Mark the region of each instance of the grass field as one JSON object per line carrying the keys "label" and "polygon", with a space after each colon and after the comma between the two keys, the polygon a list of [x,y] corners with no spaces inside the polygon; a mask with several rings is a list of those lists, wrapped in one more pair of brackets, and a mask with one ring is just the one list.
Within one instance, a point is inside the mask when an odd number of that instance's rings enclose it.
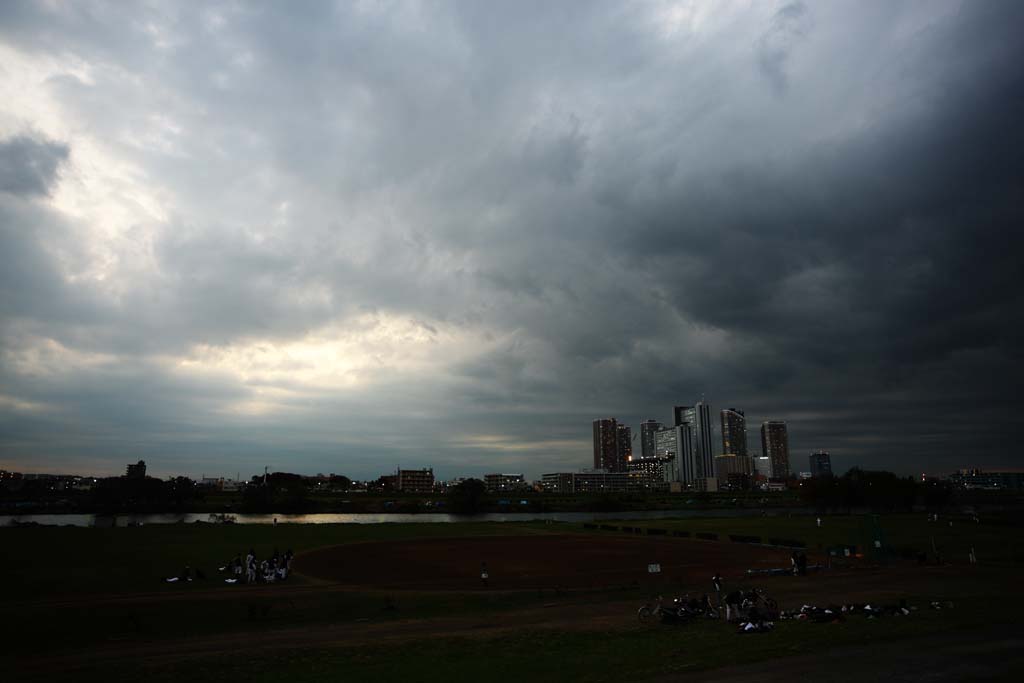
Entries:
{"label": "grass field", "polygon": [[[188,662],[163,667],[146,677],[155,683],[180,680],[223,680],[236,677],[254,681],[317,681],[341,679],[348,681],[418,681],[525,680],[539,682],[641,680],[666,674],[692,672],[720,666],[724,662],[740,664],[836,647],[949,632],[952,626],[937,613],[926,613],[917,619],[879,623],[862,620],[826,627],[783,621],[774,632],[756,637],[735,635],[734,629],[721,623],[702,625],[700,629],[646,631],[637,629],[585,631],[541,630],[517,631],[497,637],[465,637],[424,639],[400,645],[400,657],[394,645],[348,647],[295,651],[231,662],[220,661]],[[957,628],[967,629],[983,623],[976,613],[962,616]],[[127,678],[140,673],[139,667],[125,666],[115,670]]]}
{"label": "grass field", "polygon": [[[276,550],[301,552],[320,547],[359,542],[447,536],[514,535],[549,532],[554,525],[539,522],[518,524],[480,523],[450,524],[283,524],[275,525],[207,524],[161,524],[122,528],[36,527],[6,528],[1,530],[5,552],[17,561],[0,563],[0,582],[18,587],[18,597],[27,597],[163,590],[179,594],[183,587],[165,584],[162,578],[177,575],[185,565],[201,569],[211,578],[216,578],[216,568],[223,565],[237,553],[244,555],[251,547],[261,559]],[[219,581],[194,582],[187,588],[192,591],[224,587]]]}
{"label": "grass field", "polygon": [[[772,538],[804,541],[809,551],[824,552],[827,548],[842,545],[854,545],[867,556],[882,560],[895,556],[912,557],[918,550],[931,554],[937,549],[946,563],[967,564],[969,552],[973,546],[980,562],[1024,564],[1024,536],[1021,527],[1004,518],[976,523],[966,517],[942,518],[937,522],[930,522],[924,514],[900,514],[896,515],[843,515],[821,516],[822,526],[817,527],[817,516],[718,518],[695,518],[680,520],[627,521],[621,523],[633,527],[718,533],[724,541],[731,534],[761,537],[765,544]],[[881,542],[883,552],[874,552],[875,539]]]}
{"label": "grass field", "polygon": [[[802,540],[812,555],[837,544],[867,546],[880,536],[887,552],[856,567],[803,578],[788,577],[757,579],[786,608],[806,601],[907,599],[924,607],[905,619],[850,619],[838,625],[781,622],[773,633],[741,636],[721,621],[642,630],[635,618],[636,608],[656,591],[707,590],[708,586],[640,582],[600,590],[436,591],[355,590],[299,577],[281,586],[224,587],[213,569],[237,552],[253,548],[261,555],[291,547],[298,552],[342,544],[435,538],[553,534],[623,535],[569,524],[245,525],[159,525],[131,528],[22,528],[1,530],[7,560],[0,564],[0,579],[7,588],[0,609],[3,623],[14,626],[0,644],[0,666],[24,679],[124,680],[144,677],[154,680],[393,680],[640,680],[875,643],[1013,631],[1021,600],[1016,589],[1024,536],[1019,526],[954,520],[954,524],[927,522],[924,515],[880,517],[829,516],[817,527],[813,517],[763,517],[622,522],[632,527],[717,533],[726,545],[728,534]],[[186,563],[206,570],[211,579],[186,585],[165,584],[160,577],[176,573]],[[933,547],[943,551],[945,565],[920,567],[899,555]],[[953,601],[953,610],[927,610],[930,600]],[[974,546],[981,565],[967,567],[967,550]],[[679,541],[692,544],[697,562],[706,541]]]}

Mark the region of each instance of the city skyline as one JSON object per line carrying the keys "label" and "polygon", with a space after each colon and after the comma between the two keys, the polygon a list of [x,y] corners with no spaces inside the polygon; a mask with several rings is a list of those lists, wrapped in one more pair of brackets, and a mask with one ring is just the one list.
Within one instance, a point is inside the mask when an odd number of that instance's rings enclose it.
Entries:
{"label": "city skyline", "polygon": [[791,469],[800,472],[813,450],[827,450],[839,472],[852,465],[907,474],[1016,466],[1024,367],[1019,361],[1024,318],[1020,189],[1024,4],[1016,2],[675,3],[299,3],[107,4],[0,2],[0,469],[114,475],[141,458],[155,476],[263,470],[340,472],[361,479],[401,466],[432,468],[441,475],[577,470],[591,461],[593,419],[613,415],[639,439],[642,419],[674,424],[672,406],[698,401],[744,409],[749,438],[766,419],[787,421]]}

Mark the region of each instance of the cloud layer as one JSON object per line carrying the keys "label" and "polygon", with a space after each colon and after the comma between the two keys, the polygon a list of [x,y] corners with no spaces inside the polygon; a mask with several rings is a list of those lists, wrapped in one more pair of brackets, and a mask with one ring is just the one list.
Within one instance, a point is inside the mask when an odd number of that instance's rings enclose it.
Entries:
{"label": "cloud layer", "polygon": [[611,414],[634,424],[706,395],[715,407],[743,407],[754,431],[763,419],[788,419],[795,469],[812,449],[830,449],[839,469],[855,465],[908,472],[1016,464],[1022,336],[1022,133],[1024,81],[1021,3],[587,3],[416,3],[115,5],[4,3],[0,10],[0,446],[1,466],[26,471],[114,472],[142,456],[158,474],[232,474],[274,468],[373,477],[396,466],[433,466],[440,476],[501,471],[543,472],[589,465],[590,420]]}

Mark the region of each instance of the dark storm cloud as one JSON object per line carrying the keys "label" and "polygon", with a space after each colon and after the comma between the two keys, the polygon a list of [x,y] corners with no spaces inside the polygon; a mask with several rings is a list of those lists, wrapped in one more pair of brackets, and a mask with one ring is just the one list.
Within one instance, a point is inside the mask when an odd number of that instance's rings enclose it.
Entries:
{"label": "dark storm cloud", "polygon": [[120,469],[122,459],[151,454],[161,472],[250,472],[261,465],[373,475],[397,465],[434,465],[442,476],[498,469],[540,472],[588,464],[590,419],[611,413],[634,423],[700,398],[747,409],[754,443],[760,419],[789,419],[796,469],[812,448],[832,448],[840,468],[856,464],[908,471],[1013,463],[1021,373],[1021,143],[1024,94],[1020,4],[780,3],[735,13],[723,5],[457,3],[433,6],[211,5],[199,11],[167,4],[112,14],[102,3],[65,7],[7,3],[0,36],[20,83],[36,84],[0,121],[0,453],[16,467]]}

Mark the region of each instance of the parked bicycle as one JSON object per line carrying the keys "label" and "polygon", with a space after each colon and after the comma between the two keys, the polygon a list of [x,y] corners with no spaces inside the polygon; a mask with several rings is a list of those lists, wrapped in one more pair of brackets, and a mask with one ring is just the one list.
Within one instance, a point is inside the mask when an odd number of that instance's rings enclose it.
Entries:
{"label": "parked bicycle", "polygon": [[735,591],[726,596],[727,616],[731,621],[745,620],[753,616],[774,619],[778,617],[779,610],[777,601],[769,596],[763,588],[753,588]]}
{"label": "parked bicycle", "polygon": [[701,600],[686,595],[667,601],[660,596],[655,601],[641,606],[638,611],[638,618],[641,624],[648,625],[658,622],[675,624],[687,622],[702,618],[717,619],[721,616],[719,611],[711,605],[706,596]]}

